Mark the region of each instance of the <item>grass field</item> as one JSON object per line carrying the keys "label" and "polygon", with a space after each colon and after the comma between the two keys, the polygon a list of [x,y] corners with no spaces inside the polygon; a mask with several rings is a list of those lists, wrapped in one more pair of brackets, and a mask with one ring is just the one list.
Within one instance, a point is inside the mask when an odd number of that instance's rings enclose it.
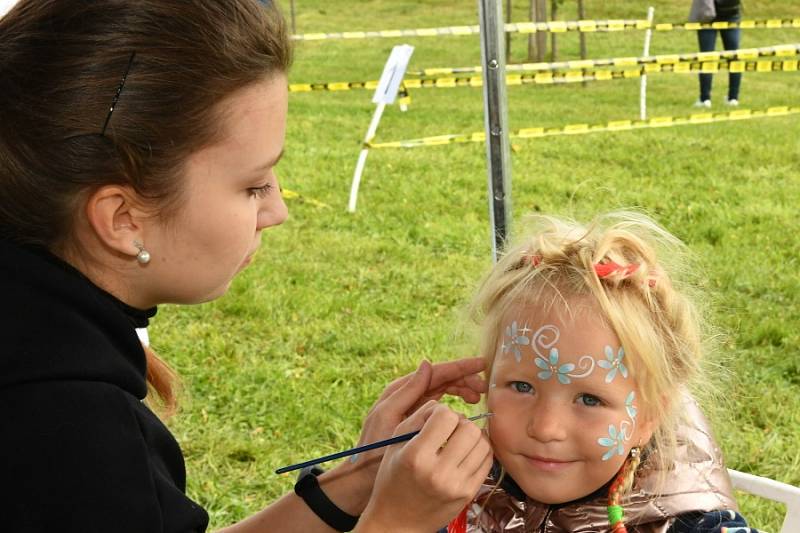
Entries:
{"label": "grass field", "polygon": [[[258,258],[219,301],[196,307],[163,306],[150,330],[155,348],[183,375],[183,410],[169,422],[186,454],[190,495],[209,509],[216,528],[256,511],[291,487],[295,478],[272,475],[276,467],[351,446],[357,439],[361,418],[387,382],[413,369],[421,358],[444,360],[472,353],[464,340],[460,318],[481,273],[491,265],[484,145],[478,144],[375,151],[369,156],[356,215],[346,213],[350,181],[362,138],[374,109],[368,91],[292,94],[286,156],[279,168],[283,186],[330,207],[290,199],[290,220],[265,234]],[[708,406],[729,467],[800,485],[800,265],[800,116],[788,117],[670,128],[515,141],[512,158],[514,222],[532,210],[581,217],[621,207],[641,207],[687,242],[699,259],[716,323],[726,334],[720,351],[731,377],[721,384],[722,400]],[[405,42],[416,46],[410,68],[473,66],[481,62],[478,36],[299,43],[291,83],[376,80],[393,45]],[[458,0],[297,0],[297,32],[416,28],[477,23],[477,2]],[[508,88],[512,128],[637,118],[638,80],[596,83]],[[477,88],[415,90],[409,112],[387,107],[376,141],[483,131],[482,94]],[[745,74],[742,86],[742,108],[760,109],[776,105],[800,105],[800,73]],[[697,96],[696,76],[660,73],[649,78],[649,115],[688,115]],[[641,55],[643,31],[589,35],[589,55],[593,58]],[[588,3],[587,19],[644,18],[647,3],[612,0]],[[760,529],[778,531],[783,511],[780,506],[742,496],[742,512]],[[746,1],[746,18],[800,18],[800,4],[791,0]],[[742,47],[800,42],[800,29],[752,29],[743,32]],[[678,31],[654,35],[651,53],[695,52],[696,34]],[[684,21],[689,0],[655,0],[657,22]],[[577,35],[559,35],[560,59],[578,58]],[[724,110],[726,75],[715,76],[714,111]],[[511,62],[525,60],[526,37],[512,38]],[[575,19],[575,2],[564,0],[559,18]],[[515,0],[514,21],[526,20],[527,2]]]}

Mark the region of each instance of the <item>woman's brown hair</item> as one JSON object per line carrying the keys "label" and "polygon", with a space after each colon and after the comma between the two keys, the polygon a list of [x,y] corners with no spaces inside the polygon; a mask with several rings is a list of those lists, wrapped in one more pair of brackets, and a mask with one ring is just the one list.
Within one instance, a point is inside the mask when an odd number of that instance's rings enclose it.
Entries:
{"label": "woman's brown hair", "polygon": [[[182,189],[182,166],[189,155],[219,139],[221,100],[242,88],[288,70],[291,60],[291,47],[284,22],[274,3],[254,0],[20,0],[0,21],[0,238],[49,249],[58,255],[71,240],[75,216],[84,198],[95,189],[108,184],[128,185],[158,208],[159,216],[167,218],[176,212]],[[148,350],[148,381],[167,406],[174,405],[171,374],[167,366]]]}

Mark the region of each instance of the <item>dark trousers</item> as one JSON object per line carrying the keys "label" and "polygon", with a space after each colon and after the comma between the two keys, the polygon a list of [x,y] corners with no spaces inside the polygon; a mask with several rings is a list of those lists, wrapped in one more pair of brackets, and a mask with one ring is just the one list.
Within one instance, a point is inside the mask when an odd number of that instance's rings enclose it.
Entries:
{"label": "dark trousers", "polygon": [[[721,30],[707,29],[698,30],[698,39],[699,47],[701,52],[715,51],[717,31],[719,32],[725,50],[731,50],[738,49],[740,45],[740,36],[741,32],[739,28]],[[713,74],[699,74],[700,88],[700,101],[710,100],[711,96]],[[728,100],[738,100],[741,81],[742,77],[742,73],[729,73]]]}

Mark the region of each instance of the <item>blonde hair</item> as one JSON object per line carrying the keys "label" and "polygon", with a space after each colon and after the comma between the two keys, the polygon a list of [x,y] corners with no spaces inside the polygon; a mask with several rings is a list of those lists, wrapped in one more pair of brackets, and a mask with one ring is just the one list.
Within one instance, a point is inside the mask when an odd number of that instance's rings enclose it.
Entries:
{"label": "blonde hair", "polygon": [[645,456],[658,471],[665,472],[673,460],[676,447],[676,430],[681,422],[681,399],[701,373],[701,362],[705,351],[706,321],[691,278],[696,269],[692,266],[690,254],[682,242],[644,214],[630,211],[620,211],[599,216],[588,225],[550,216],[531,216],[532,230],[519,245],[509,248],[484,279],[471,309],[474,319],[481,328],[481,353],[487,362],[486,368],[491,370],[502,333],[502,320],[510,309],[533,304],[539,309],[568,309],[571,303],[590,301],[624,346],[627,366],[638,385],[641,413],[657,422],[653,437],[644,447]]}

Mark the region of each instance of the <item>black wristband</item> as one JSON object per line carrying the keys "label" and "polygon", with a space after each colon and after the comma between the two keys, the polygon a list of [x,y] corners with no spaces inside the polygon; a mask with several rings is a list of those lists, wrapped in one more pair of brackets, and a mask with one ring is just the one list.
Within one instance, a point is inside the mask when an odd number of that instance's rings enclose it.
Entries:
{"label": "black wristband", "polygon": [[314,473],[310,472],[301,476],[299,480],[294,487],[294,492],[305,501],[309,508],[322,520],[329,526],[338,531],[343,532],[350,531],[356,527],[359,517],[348,514],[342,510],[332,502],[322,490]]}

